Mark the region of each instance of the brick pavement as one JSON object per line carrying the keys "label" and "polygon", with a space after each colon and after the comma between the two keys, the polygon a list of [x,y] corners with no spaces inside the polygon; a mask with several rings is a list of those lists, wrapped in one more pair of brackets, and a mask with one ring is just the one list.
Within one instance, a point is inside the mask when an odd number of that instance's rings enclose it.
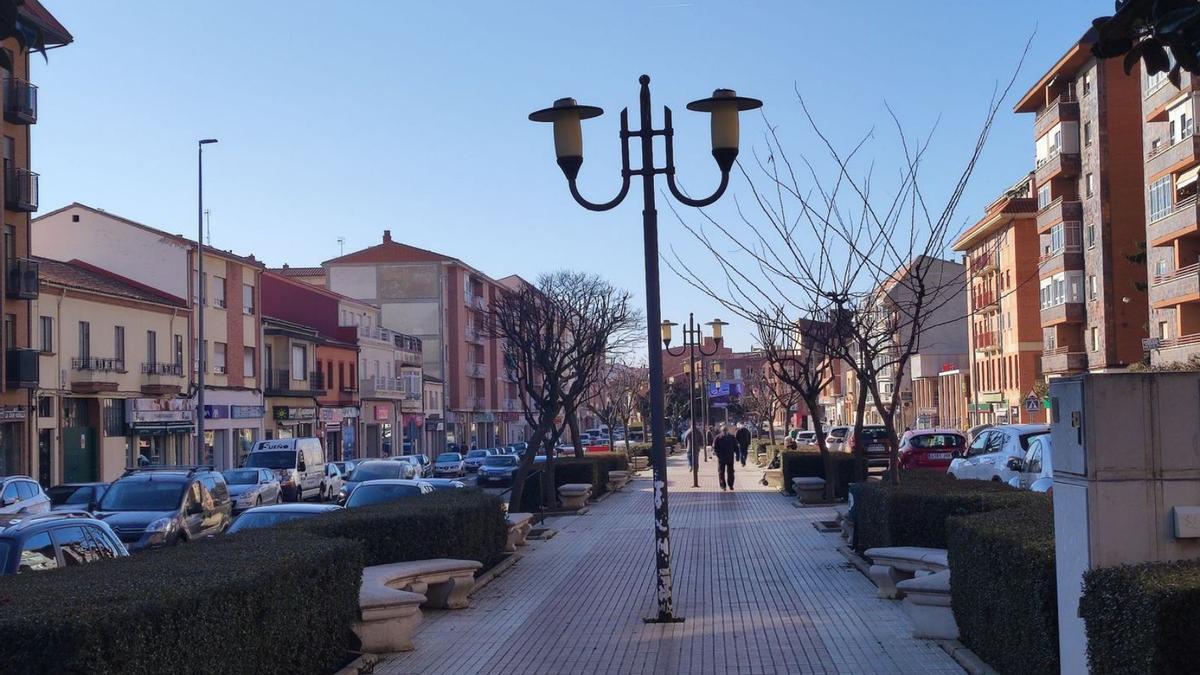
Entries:
{"label": "brick pavement", "polygon": [[702,465],[701,487],[693,490],[684,458],[670,459],[672,539],[676,610],[687,621],[671,625],[646,625],[640,620],[655,613],[650,482],[643,478],[591,507],[586,515],[559,517],[547,522],[560,532],[552,540],[530,542],[517,564],[474,596],[470,610],[428,611],[415,639],[416,651],[383,658],[374,671],[390,675],[449,673],[609,674],[670,673],[734,673],[741,675],[788,673],[957,673],[963,672],[935,643],[911,639],[909,622],[898,602],[875,598],[873,585],[836,552],[837,535],[818,533],[811,522],[835,517],[831,508],[794,508],[791,500],[757,485],[761,471],[739,468],[737,492],[723,494],[717,486],[715,460]]}

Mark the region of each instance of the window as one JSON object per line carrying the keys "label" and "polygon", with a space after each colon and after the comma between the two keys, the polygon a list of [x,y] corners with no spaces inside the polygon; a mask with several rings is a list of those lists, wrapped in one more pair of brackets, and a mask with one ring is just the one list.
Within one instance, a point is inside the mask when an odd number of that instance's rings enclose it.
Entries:
{"label": "window", "polygon": [[114,358],[117,363],[117,368],[124,371],[125,351],[125,330],[123,326],[114,326]]}
{"label": "window", "polygon": [[213,306],[219,308],[226,308],[226,289],[225,278],[214,276],[211,278],[212,284],[211,295],[213,299]]}
{"label": "window", "polygon": [[53,417],[53,398],[48,396],[40,396],[37,400],[37,413],[39,417],[48,418]]}
{"label": "window", "polygon": [[1050,204],[1051,200],[1050,196],[1051,192],[1050,185],[1046,184],[1038,189],[1037,200],[1038,198],[1038,206],[1039,210],[1046,208]]}
{"label": "window", "polygon": [[1161,321],[1158,325],[1158,337],[1163,340],[1171,339],[1171,334],[1170,323],[1166,321]]}
{"label": "window", "polygon": [[308,372],[307,349],[306,345],[298,344],[291,345],[291,361],[292,379],[303,380],[307,379]]}
{"label": "window", "polygon": [[40,323],[40,351],[48,353],[53,352],[53,317],[47,316],[40,316],[39,325]]}
{"label": "window", "polygon": [[243,296],[243,313],[247,315],[252,315],[255,313],[254,290],[253,285],[243,284],[242,292]]}
{"label": "window", "polygon": [[1172,177],[1168,175],[1155,181],[1150,187],[1147,202],[1149,210],[1148,218],[1152,221],[1157,220],[1170,214],[1173,206],[1171,193]]}
{"label": "window", "polygon": [[121,399],[110,399],[104,399],[103,407],[104,425],[104,435],[108,437],[121,437],[126,435],[126,422],[124,401]]}
{"label": "window", "polygon": [[1089,275],[1087,280],[1088,290],[1088,298],[1091,300],[1095,300],[1097,297],[1097,281],[1095,275]]}
{"label": "window", "polygon": [[1090,172],[1085,174],[1085,193],[1086,197],[1090,197],[1094,196],[1094,175]]}
{"label": "window", "polygon": [[1095,224],[1089,222],[1086,227],[1086,231],[1087,245],[1089,249],[1094,248],[1096,241]]}
{"label": "window", "polygon": [[255,377],[255,349],[252,347],[244,347],[243,362],[243,376],[247,378]]}
{"label": "window", "polygon": [[26,572],[36,572],[58,568],[57,557],[48,532],[44,532],[29,537],[25,542],[20,553],[20,560],[18,570],[18,574]]}
{"label": "window", "polygon": [[1089,351],[1097,351],[1099,343],[1099,328],[1094,326],[1089,329]]}
{"label": "window", "polygon": [[15,314],[5,314],[3,327],[4,333],[4,344],[7,349],[14,349],[16,346],[16,339],[17,323]]}
{"label": "window", "polygon": [[1166,259],[1160,259],[1155,262],[1155,277],[1162,277],[1167,275],[1168,267],[1168,263]]}
{"label": "window", "polygon": [[1091,146],[1092,142],[1091,126],[1091,122],[1085,122],[1083,128],[1083,138],[1085,147],[1087,146]]}
{"label": "window", "polygon": [[177,367],[182,367],[184,359],[183,350],[184,343],[183,336],[178,334],[173,336],[174,338],[173,353],[173,362]]}
{"label": "window", "polygon": [[1053,226],[1050,233],[1050,239],[1049,252],[1054,253],[1062,250],[1064,245],[1064,227],[1062,223],[1060,223]]}
{"label": "window", "polygon": [[1091,93],[1092,85],[1092,78],[1091,73],[1086,73],[1083,78],[1083,95],[1085,96]]}
{"label": "window", "polygon": [[13,269],[16,261],[17,253],[15,228],[10,225],[5,225],[3,236],[5,271],[7,277],[7,271]]}
{"label": "window", "polygon": [[146,336],[146,363],[153,364],[157,363],[157,335],[155,330],[148,330]]}
{"label": "window", "polygon": [[213,351],[213,372],[219,374],[223,374],[227,372],[226,353],[226,343],[214,342]]}
{"label": "window", "polygon": [[79,340],[78,357],[81,359],[90,359],[90,323],[85,321],[80,321],[78,325],[78,336]]}

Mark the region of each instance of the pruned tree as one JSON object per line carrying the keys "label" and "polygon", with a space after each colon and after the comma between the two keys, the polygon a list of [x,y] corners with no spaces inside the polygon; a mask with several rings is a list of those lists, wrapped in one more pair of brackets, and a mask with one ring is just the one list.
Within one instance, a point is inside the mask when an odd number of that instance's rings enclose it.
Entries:
{"label": "pruned tree", "polygon": [[760,431],[764,422],[767,426],[768,433],[773,443],[775,435],[775,418],[779,410],[779,401],[774,390],[776,384],[774,380],[769,378],[766,373],[760,370],[752,370],[746,375],[741,402],[749,417],[759,426]]}
{"label": "pruned tree", "polygon": [[[648,388],[647,369],[614,360],[608,363],[608,368],[595,387],[596,391],[587,404],[589,408],[610,430],[610,440],[613,432],[617,427],[625,429],[625,447],[628,452],[630,422]],[[615,442],[611,448],[615,450]]]}
{"label": "pruned tree", "polygon": [[1170,81],[1177,89],[1181,83],[1181,69],[1200,76],[1200,50],[1196,49],[1200,41],[1200,3],[1195,0],[1116,0],[1114,15],[1096,18],[1086,38],[1092,40],[1092,52],[1098,59],[1124,57],[1124,71],[1129,75],[1139,61],[1144,62],[1148,76],[1166,72]]}

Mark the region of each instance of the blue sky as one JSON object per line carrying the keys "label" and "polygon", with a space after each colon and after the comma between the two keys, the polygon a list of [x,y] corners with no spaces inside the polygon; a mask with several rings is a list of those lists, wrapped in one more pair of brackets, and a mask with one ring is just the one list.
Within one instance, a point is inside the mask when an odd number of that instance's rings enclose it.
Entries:
{"label": "blue sky", "polygon": [[[891,104],[911,133],[938,127],[926,170],[926,190],[941,196],[964,164],[993,90],[1011,75],[1026,39],[1037,31],[1017,88],[1021,94],[1080,36],[1094,16],[1112,12],[1111,0],[981,2],[864,0],[856,2],[766,1],[445,2],[262,0],[203,2],[44,0],[76,37],[76,43],[36,61],[33,79],[41,88],[32,167],[41,173],[42,212],[76,200],[181,234],[195,231],[195,141],[206,136],[221,139],[206,155],[206,197],[214,245],[256,255],[270,264],[313,265],[338,254],[338,236],[348,251],[376,243],[386,227],[395,239],[455,256],[496,277],[568,268],[596,272],[644,298],[639,193],[611,213],[597,214],[576,207],[554,162],[550,127],[527,122],[527,113],[565,95],[606,108],[606,115],[586,123],[582,190],[595,200],[609,199],[618,187],[617,112],[637,105],[637,76],[650,73],[656,108],[669,104],[675,113],[677,163],[682,184],[698,194],[716,183],[705,115],[685,111],[684,104],[723,86],[765,100],[764,113],[793,153],[816,151],[796,103],[798,89],[835,143],[846,146],[877,126],[868,155],[879,171],[898,171],[898,149],[885,121],[884,103]],[[1011,101],[1005,105],[957,218],[964,224],[1032,166],[1032,118],[1011,113]],[[729,313],[663,268],[663,316],[680,322],[691,310],[704,319]],[[660,201],[661,243],[702,273],[714,265]],[[742,119],[743,158],[763,143],[764,120],[756,115]],[[750,330],[736,323],[728,329],[733,348],[750,347]],[[747,196],[737,180],[713,217],[732,217],[732,195]]]}

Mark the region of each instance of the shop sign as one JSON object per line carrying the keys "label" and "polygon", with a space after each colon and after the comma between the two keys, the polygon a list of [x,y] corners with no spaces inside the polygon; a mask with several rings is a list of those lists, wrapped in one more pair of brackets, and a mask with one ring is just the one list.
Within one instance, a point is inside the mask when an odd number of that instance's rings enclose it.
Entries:
{"label": "shop sign", "polygon": [[388,405],[374,405],[374,419],[377,421],[386,421],[390,419],[391,415],[392,406]]}
{"label": "shop sign", "polygon": [[476,423],[491,423],[495,422],[495,415],[490,412],[486,412],[482,413],[475,413],[472,420]]}
{"label": "shop sign", "polygon": [[0,408],[0,422],[21,422],[26,420],[27,416],[27,412],[25,406],[5,406]]}
{"label": "shop sign", "polygon": [[191,401],[184,399],[133,398],[126,400],[126,419],[129,424],[135,424],[183,422],[191,422],[193,418],[193,411]]}
{"label": "shop sign", "polygon": [[344,418],[343,408],[319,408],[319,420],[327,424],[340,424]]}
{"label": "shop sign", "polygon": [[204,405],[204,419],[227,419],[230,415],[230,406],[226,405]]}
{"label": "shop sign", "polygon": [[412,425],[418,427],[422,427],[424,424],[424,417],[420,415],[404,415],[403,420],[405,425]]}
{"label": "shop sign", "polygon": [[265,415],[265,407],[253,405],[230,405],[230,417],[234,419],[262,419]]}
{"label": "shop sign", "polygon": [[341,409],[342,415],[345,418],[359,418],[359,408],[352,406],[348,406]]}
{"label": "shop sign", "polygon": [[277,406],[272,409],[273,415],[273,419],[277,421],[312,421],[316,419],[316,408],[310,408],[284,407]]}

